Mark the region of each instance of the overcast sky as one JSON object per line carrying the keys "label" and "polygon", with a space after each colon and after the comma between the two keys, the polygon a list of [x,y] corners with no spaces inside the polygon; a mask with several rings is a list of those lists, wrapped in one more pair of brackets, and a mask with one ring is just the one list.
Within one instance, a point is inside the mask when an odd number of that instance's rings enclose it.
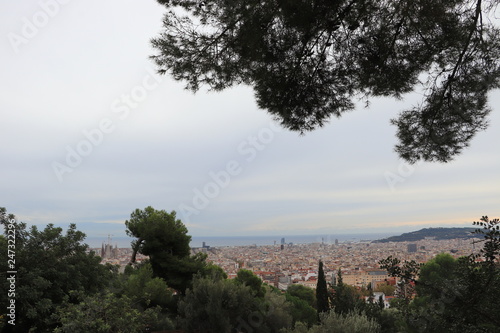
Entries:
{"label": "overcast sky", "polygon": [[194,95],[167,76],[157,76],[149,56],[154,53],[149,40],[159,34],[165,9],[153,1],[112,0],[106,1],[86,0],[3,1],[0,5],[1,127],[0,205],[29,224],[45,225],[49,223],[65,226],[73,222],[90,236],[125,235],[124,222],[133,210],[151,205],[156,209],[175,210],[194,236],[321,234],[406,231],[432,226],[468,226],[483,215],[499,218],[500,198],[500,91],[490,94],[491,113],[489,130],[476,136],[468,150],[449,164],[422,164],[410,167],[402,162],[393,150],[396,142],[395,128],[388,123],[400,111],[420,101],[422,96],[412,95],[403,101],[373,100],[369,110],[360,104],[358,109],[316,131],[303,136],[280,129],[268,114],[256,106],[251,88],[242,86],[219,93],[208,93],[203,90]]}

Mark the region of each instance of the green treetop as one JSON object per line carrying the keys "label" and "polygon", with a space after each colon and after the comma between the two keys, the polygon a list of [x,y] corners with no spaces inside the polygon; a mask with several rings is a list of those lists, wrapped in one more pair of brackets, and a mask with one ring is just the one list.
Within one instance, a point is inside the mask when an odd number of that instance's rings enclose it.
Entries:
{"label": "green treetop", "polygon": [[163,278],[169,286],[184,293],[186,289],[190,284],[194,274],[206,268],[206,255],[202,254],[191,256],[189,243],[192,237],[187,234],[188,230],[181,220],[177,219],[175,211],[168,213],[164,210],[156,210],[150,206],[142,210],[137,209],[131,214],[131,218],[125,222],[127,235],[137,238],[132,243],[133,254],[131,262],[135,262],[135,253],[140,253],[149,257],[152,269],[155,276]]}

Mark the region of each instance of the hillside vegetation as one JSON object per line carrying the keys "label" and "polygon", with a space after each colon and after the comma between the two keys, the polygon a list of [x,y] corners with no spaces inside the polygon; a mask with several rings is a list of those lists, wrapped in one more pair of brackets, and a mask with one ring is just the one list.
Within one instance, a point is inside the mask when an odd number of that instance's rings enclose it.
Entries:
{"label": "hillside vegetation", "polygon": [[411,241],[417,241],[425,239],[427,237],[434,237],[434,239],[438,240],[457,239],[461,238],[465,239],[474,238],[478,238],[477,234],[472,233],[477,229],[471,228],[425,228],[420,230],[412,232],[402,234],[398,236],[392,236],[384,239],[373,241],[376,243],[398,242]]}

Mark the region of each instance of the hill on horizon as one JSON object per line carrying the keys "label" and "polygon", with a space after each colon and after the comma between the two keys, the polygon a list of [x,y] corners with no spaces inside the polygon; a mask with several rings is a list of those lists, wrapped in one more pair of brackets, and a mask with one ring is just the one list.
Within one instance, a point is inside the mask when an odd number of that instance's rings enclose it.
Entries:
{"label": "hill on horizon", "polygon": [[445,227],[440,227],[438,228],[425,228],[420,230],[402,234],[398,236],[393,236],[386,238],[378,240],[372,241],[375,243],[397,242],[410,241],[416,241],[425,239],[427,237],[434,237],[435,240],[442,240],[462,238],[462,239],[477,238],[481,236],[471,233],[478,229],[467,227],[462,228],[456,227],[447,228]]}

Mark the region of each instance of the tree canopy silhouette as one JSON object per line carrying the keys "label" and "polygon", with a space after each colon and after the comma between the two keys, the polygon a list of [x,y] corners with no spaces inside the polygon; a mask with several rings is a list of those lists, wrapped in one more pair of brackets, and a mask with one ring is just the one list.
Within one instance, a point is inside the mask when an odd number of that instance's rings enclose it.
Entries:
{"label": "tree canopy silhouette", "polygon": [[[0,327],[1,332],[51,332],[59,323],[58,319],[53,317],[54,312],[61,306],[67,303],[77,303],[84,297],[94,295],[107,286],[113,277],[112,266],[100,264],[101,259],[93,252],[88,252],[88,245],[83,242],[86,236],[83,232],[78,231],[75,224],[70,224],[64,233],[62,228],[49,224],[42,229],[38,229],[36,225],[29,226],[24,222],[17,221],[13,214],[7,214],[5,207],[0,207],[0,225],[4,230],[0,237],[1,258],[0,267],[2,274],[0,285],[1,298]],[[15,270],[15,289],[7,278],[12,276],[13,266]],[[8,308],[13,303],[15,307],[14,317],[10,317]],[[13,325],[7,322],[14,318]],[[14,266],[8,265],[14,262]]]}
{"label": "tree canopy silhouette", "polygon": [[181,220],[177,219],[175,210],[169,213],[164,210],[157,210],[148,205],[144,210],[136,209],[131,215],[130,220],[125,221],[127,235],[135,238],[131,243],[133,252],[131,262],[134,263],[138,253],[148,256],[155,277],[160,277],[168,283],[168,286],[184,293],[186,289],[190,284],[194,273],[202,271],[209,274],[210,268],[205,261],[207,255],[200,253],[191,256],[190,242],[192,237],[187,234],[188,230]]}
{"label": "tree canopy silhouette", "polygon": [[347,111],[354,109],[356,100],[373,96],[388,96],[399,98],[412,91],[424,91],[422,104],[401,112],[391,123],[397,127],[398,144],[394,148],[400,156],[411,163],[419,160],[447,162],[467,147],[475,133],[487,128],[487,92],[499,87],[499,30],[492,21],[498,0],[423,0],[401,1],[379,0],[266,0],[215,0],[209,1],[157,0],[168,9],[163,21],[164,31],[151,41],[157,52],[153,57],[160,73],[170,73],[174,79],[187,82],[186,88],[196,92],[203,84],[216,92],[240,83],[253,87],[258,106],[272,114],[285,128],[303,133],[321,127],[333,116],[339,117]]}

